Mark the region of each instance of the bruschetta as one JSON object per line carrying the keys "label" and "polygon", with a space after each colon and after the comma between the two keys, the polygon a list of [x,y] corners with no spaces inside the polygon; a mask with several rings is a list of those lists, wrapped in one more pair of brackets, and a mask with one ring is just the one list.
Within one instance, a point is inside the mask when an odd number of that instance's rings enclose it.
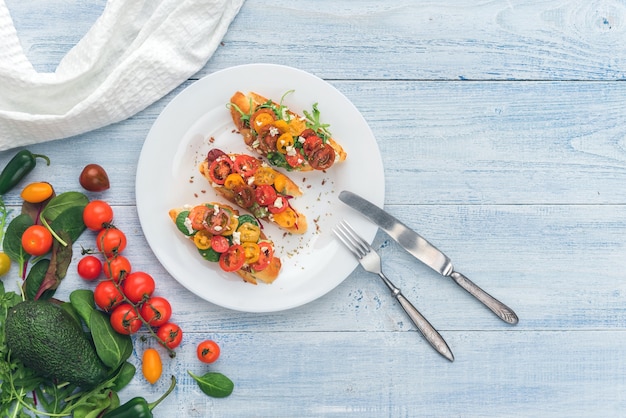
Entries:
{"label": "bruschetta", "polygon": [[197,205],[171,209],[169,215],[179,232],[192,240],[201,256],[208,261],[218,264],[223,271],[236,273],[246,282],[255,284],[259,281],[266,283],[272,283],[278,276],[282,266],[280,258],[275,255],[273,242],[267,238],[261,230],[258,222],[252,215],[244,214],[240,215],[236,209],[220,203],[211,202]]}
{"label": "bruschetta", "polygon": [[342,146],[333,139],[328,129],[329,125],[321,123],[319,111],[315,103],[311,112],[304,111],[304,116],[295,113],[282,104],[283,100],[279,103],[253,92],[245,94],[239,91],[231,97],[229,105],[231,116],[238,131],[243,137],[246,144],[252,149],[266,158],[272,166],[279,167],[291,171],[327,170],[336,163],[344,161],[347,155]]}
{"label": "bruschetta", "polygon": [[207,156],[200,164],[198,168],[200,172],[209,182],[214,190],[228,201],[251,213],[260,220],[273,223],[285,231],[295,234],[304,234],[307,230],[307,217],[294,208],[290,202],[292,197],[302,196],[302,191],[287,175],[280,173],[251,155],[238,153],[226,153],[219,149],[215,148],[208,152]]}

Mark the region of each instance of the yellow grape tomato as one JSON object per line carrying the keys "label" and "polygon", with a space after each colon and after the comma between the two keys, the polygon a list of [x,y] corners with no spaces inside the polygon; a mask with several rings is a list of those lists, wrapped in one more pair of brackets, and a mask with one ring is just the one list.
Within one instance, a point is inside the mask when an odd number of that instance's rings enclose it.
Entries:
{"label": "yellow grape tomato", "polygon": [[156,349],[152,348],[147,348],[144,352],[142,360],[142,372],[147,381],[152,384],[156,383],[160,377],[162,373],[162,363],[161,358],[159,353]]}

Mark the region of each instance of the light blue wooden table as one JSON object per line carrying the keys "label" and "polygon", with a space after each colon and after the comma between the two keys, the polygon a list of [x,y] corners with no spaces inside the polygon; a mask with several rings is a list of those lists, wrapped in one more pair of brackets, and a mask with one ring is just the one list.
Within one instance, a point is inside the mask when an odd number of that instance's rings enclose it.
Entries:
{"label": "light blue wooden table", "polygon": [[[80,169],[90,161],[107,167],[113,187],[102,196],[114,205],[117,224],[129,234],[128,255],[136,269],[151,271],[158,279],[158,289],[172,300],[176,321],[184,327],[186,336],[175,360],[166,360],[164,375],[175,374],[180,380],[175,393],[154,410],[158,417],[256,416],[481,417],[617,417],[626,415],[626,83],[626,4],[622,1],[589,1],[439,2],[351,0],[273,1],[247,0],[212,59],[198,74],[163,99],[126,121],[78,136],[28,148],[52,157],[51,167],[38,166],[31,177],[44,176],[60,190],[75,190]],[[297,309],[272,314],[247,314],[220,308],[193,295],[166,273],[148,247],[140,227],[135,204],[135,170],[143,142],[156,117],[177,94],[199,78],[230,66],[255,62],[293,65],[327,80],[355,103],[375,134],[385,166],[385,207],[450,255],[460,271],[513,308],[521,319],[517,326],[506,325],[449,280],[424,267],[380,231],[375,239],[387,272],[445,337],[457,358],[452,364],[438,355],[422,339],[378,279],[358,268],[330,294]],[[51,71],[103,10],[104,0],[75,1],[6,0],[25,49],[38,71]],[[204,370],[195,358],[195,345],[206,337],[220,341],[223,356],[212,368],[230,376],[237,386],[229,399],[210,399],[199,392],[185,370]],[[140,375],[120,394],[123,401],[139,394],[154,399],[168,386],[165,378],[152,388]],[[56,295],[64,299],[75,288],[87,286],[72,271]],[[145,344],[138,340],[132,361],[138,365]],[[0,153],[2,167],[14,151]],[[11,195],[7,203],[17,206],[19,197]]]}

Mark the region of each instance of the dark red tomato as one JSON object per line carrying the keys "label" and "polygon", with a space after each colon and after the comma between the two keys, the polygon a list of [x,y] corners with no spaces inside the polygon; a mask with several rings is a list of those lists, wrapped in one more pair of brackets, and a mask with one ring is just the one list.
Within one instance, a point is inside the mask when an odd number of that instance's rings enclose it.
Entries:
{"label": "dark red tomato", "polygon": [[155,289],[155,282],[152,276],[144,272],[138,271],[140,272],[133,272],[125,277],[122,283],[122,290],[126,297],[133,303],[137,304],[148,299],[153,293]]}
{"label": "dark red tomato", "polygon": [[119,305],[123,300],[123,296],[121,292],[115,284],[110,280],[104,280],[97,284],[94,290],[94,300],[96,305],[101,309],[108,312],[113,308]]}
{"label": "dark red tomato", "polygon": [[128,303],[123,303],[113,309],[110,318],[110,323],[114,330],[120,334],[127,335],[134,334],[140,329],[143,324],[134,306]]}
{"label": "dark red tomato", "polygon": [[117,255],[106,259],[103,265],[103,271],[106,277],[114,280],[117,282],[119,282],[121,278],[128,276],[131,272],[131,265],[129,260],[125,257],[121,255]]}
{"label": "dark red tomato", "polygon": [[229,174],[233,173],[233,167],[231,159],[227,156],[223,157],[220,157],[209,164],[209,176],[213,182],[222,186]]}
{"label": "dark red tomato", "polygon": [[94,231],[100,231],[113,221],[113,210],[109,204],[100,200],[93,200],[86,205],[83,212],[83,220],[87,228]]}
{"label": "dark red tomato", "polygon": [[227,251],[230,245],[227,238],[223,236],[219,235],[214,235],[211,239],[211,248],[215,251],[219,253],[223,253],[223,252]]}
{"label": "dark red tomato", "polygon": [[273,186],[267,185],[258,185],[255,191],[255,199],[258,204],[262,206],[266,206],[270,205],[274,203],[277,197],[276,191]]}
{"label": "dark red tomato", "polygon": [[157,336],[167,347],[171,349],[175,348],[180,345],[183,337],[183,332],[181,328],[177,325],[173,323],[166,323],[158,328],[157,332]]}
{"label": "dark red tomato", "polygon": [[144,303],[143,303],[140,309],[140,314],[145,321],[152,326],[158,327],[168,322],[172,314],[172,309],[168,300],[159,296],[152,296]]}
{"label": "dark red tomato", "polygon": [[230,224],[230,213],[225,210],[219,207],[216,212],[216,209],[209,213],[206,220],[207,224],[205,226],[208,231],[213,234],[220,234],[224,233]]}
{"label": "dark red tomato", "polygon": [[41,256],[46,254],[52,249],[53,238],[51,232],[45,227],[41,225],[32,225],[25,230],[21,238],[21,242],[22,246],[27,253],[34,256]]}
{"label": "dark red tomato", "polygon": [[200,361],[206,363],[213,363],[219,358],[220,354],[220,347],[215,341],[211,340],[205,340],[198,344],[197,349],[197,356]]}
{"label": "dark red tomato", "polygon": [[218,158],[224,155],[226,155],[226,153],[221,150],[217,148],[213,148],[215,149],[212,149],[208,152],[206,160],[210,163],[214,161]]}
{"label": "dark red tomato", "polygon": [[308,128],[301,132],[299,136],[305,138],[305,139],[311,136],[317,136],[317,133],[312,129]]}
{"label": "dark red tomato", "polygon": [[234,163],[234,169],[237,173],[241,174],[242,177],[246,178],[254,175],[260,164],[259,160],[253,157],[248,155],[241,154],[236,156]]}
{"label": "dark red tomato", "polygon": [[323,144],[314,151],[309,157],[308,162],[314,169],[319,170],[324,170],[330,168],[334,164],[335,160],[335,152],[333,148],[329,145]]}
{"label": "dark red tomato", "polygon": [[314,134],[307,137],[306,138],[304,143],[302,149],[305,155],[310,156],[316,149],[320,147],[323,143],[322,139],[318,136]]}
{"label": "dark red tomato", "polygon": [[230,246],[227,251],[221,254],[219,260],[219,264],[222,269],[227,272],[231,272],[239,270],[243,266],[245,262],[245,251],[243,247],[239,244],[235,244]]}
{"label": "dark red tomato", "polygon": [[287,209],[289,205],[289,203],[286,197],[281,195],[280,195],[268,206],[268,210],[273,214],[281,213]]}
{"label": "dark red tomato", "polygon": [[248,185],[244,184],[238,186],[233,190],[235,194],[234,198],[236,203],[241,207],[246,208],[250,208],[254,203],[254,191],[252,187]]}
{"label": "dark red tomato", "polygon": [[109,189],[110,185],[109,179],[107,174],[104,168],[97,164],[87,164],[82,171],[79,177],[79,182],[82,187],[86,190],[94,192],[100,192]]}
{"label": "dark red tomato", "polygon": [[268,242],[263,241],[258,244],[260,248],[260,254],[259,259],[255,263],[250,266],[254,271],[261,271],[266,269],[270,264],[274,254],[274,250],[272,244]]}
{"label": "dark red tomato", "polygon": [[109,227],[101,230],[96,237],[96,243],[98,250],[104,253],[108,257],[110,257],[120,253],[126,248],[127,243],[127,239],[124,232],[114,227]]}
{"label": "dark red tomato", "polygon": [[205,229],[206,221],[208,214],[211,209],[204,205],[193,206],[188,216],[191,222],[191,225],[194,230],[200,230]]}
{"label": "dark red tomato", "polygon": [[102,271],[102,264],[99,258],[92,255],[87,255],[78,262],[77,269],[79,276],[84,279],[89,281],[97,279],[100,275]]}

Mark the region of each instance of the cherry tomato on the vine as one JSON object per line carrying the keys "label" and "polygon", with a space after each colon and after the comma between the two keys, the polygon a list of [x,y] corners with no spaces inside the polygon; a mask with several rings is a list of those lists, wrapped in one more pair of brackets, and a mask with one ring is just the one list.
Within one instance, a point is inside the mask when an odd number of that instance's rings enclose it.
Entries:
{"label": "cherry tomato on the vine", "polygon": [[149,298],[155,290],[155,282],[152,276],[144,272],[139,271],[137,272],[132,272],[124,278],[122,285],[123,292],[131,302],[137,304]]}
{"label": "cherry tomato on the vine", "polygon": [[48,253],[52,247],[53,239],[51,232],[48,229],[41,225],[32,225],[25,230],[21,239],[22,246],[27,253],[34,256],[40,256]]}
{"label": "cherry tomato on the vine", "polygon": [[136,333],[142,327],[142,322],[134,306],[125,302],[115,308],[112,312],[110,318],[110,323],[115,331],[121,334],[128,335]]}
{"label": "cherry tomato on the vine", "polygon": [[157,331],[157,337],[163,341],[167,347],[171,349],[175,348],[179,346],[182,340],[183,336],[183,332],[181,328],[177,325],[173,323],[169,322],[159,327]]}
{"label": "cherry tomato on the vine", "polygon": [[200,361],[206,363],[211,363],[215,362],[218,358],[220,354],[220,347],[215,341],[211,340],[205,340],[198,344],[197,349],[197,356]]}
{"label": "cherry tomato on the vine", "polygon": [[93,280],[97,279],[100,275],[102,271],[102,264],[99,258],[95,256],[91,255],[87,255],[78,262],[77,269],[79,276],[86,280]]}
{"label": "cherry tomato on the vine", "polygon": [[94,231],[101,231],[106,225],[111,223],[113,219],[113,211],[111,207],[108,203],[101,200],[93,200],[86,205],[83,211],[83,220],[87,228]]}
{"label": "cherry tomato on the vine", "polygon": [[131,272],[131,264],[129,260],[125,257],[121,255],[117,255],[113,257],[106,259],[103,265],[103,270],[106,277],[114,280],[118,283],[122,275],[124,277],[128,276]]}
{"label": "cherry tomato on the vine", "polygon": [[154,327],[158,327],[167,323],[171,317],[172,313],[172,309],[168,300],[160,296],[152,296],[144,303],[143,303],[140,309],[140,313],[143,319],[150,325]]}
{"label": "cherry tomato on the vine", "polygon": [[123,300],[123,296],[121,292],[115,284],[110,280],[104,280],[97,284],[94,290],[94,301],[97,306],[101,309],[107,312],[111,311],[115,307],[119,305]]}
{"label": "cherry tomato on the vine", "polygon": [[101,230],[96,237],[96,243],[98,250],[104,252],[107,257],[111,257],[113,255],[121,253],[125,248],[127,244],[127,239],[124,232],[114,227],[109,227]]}

